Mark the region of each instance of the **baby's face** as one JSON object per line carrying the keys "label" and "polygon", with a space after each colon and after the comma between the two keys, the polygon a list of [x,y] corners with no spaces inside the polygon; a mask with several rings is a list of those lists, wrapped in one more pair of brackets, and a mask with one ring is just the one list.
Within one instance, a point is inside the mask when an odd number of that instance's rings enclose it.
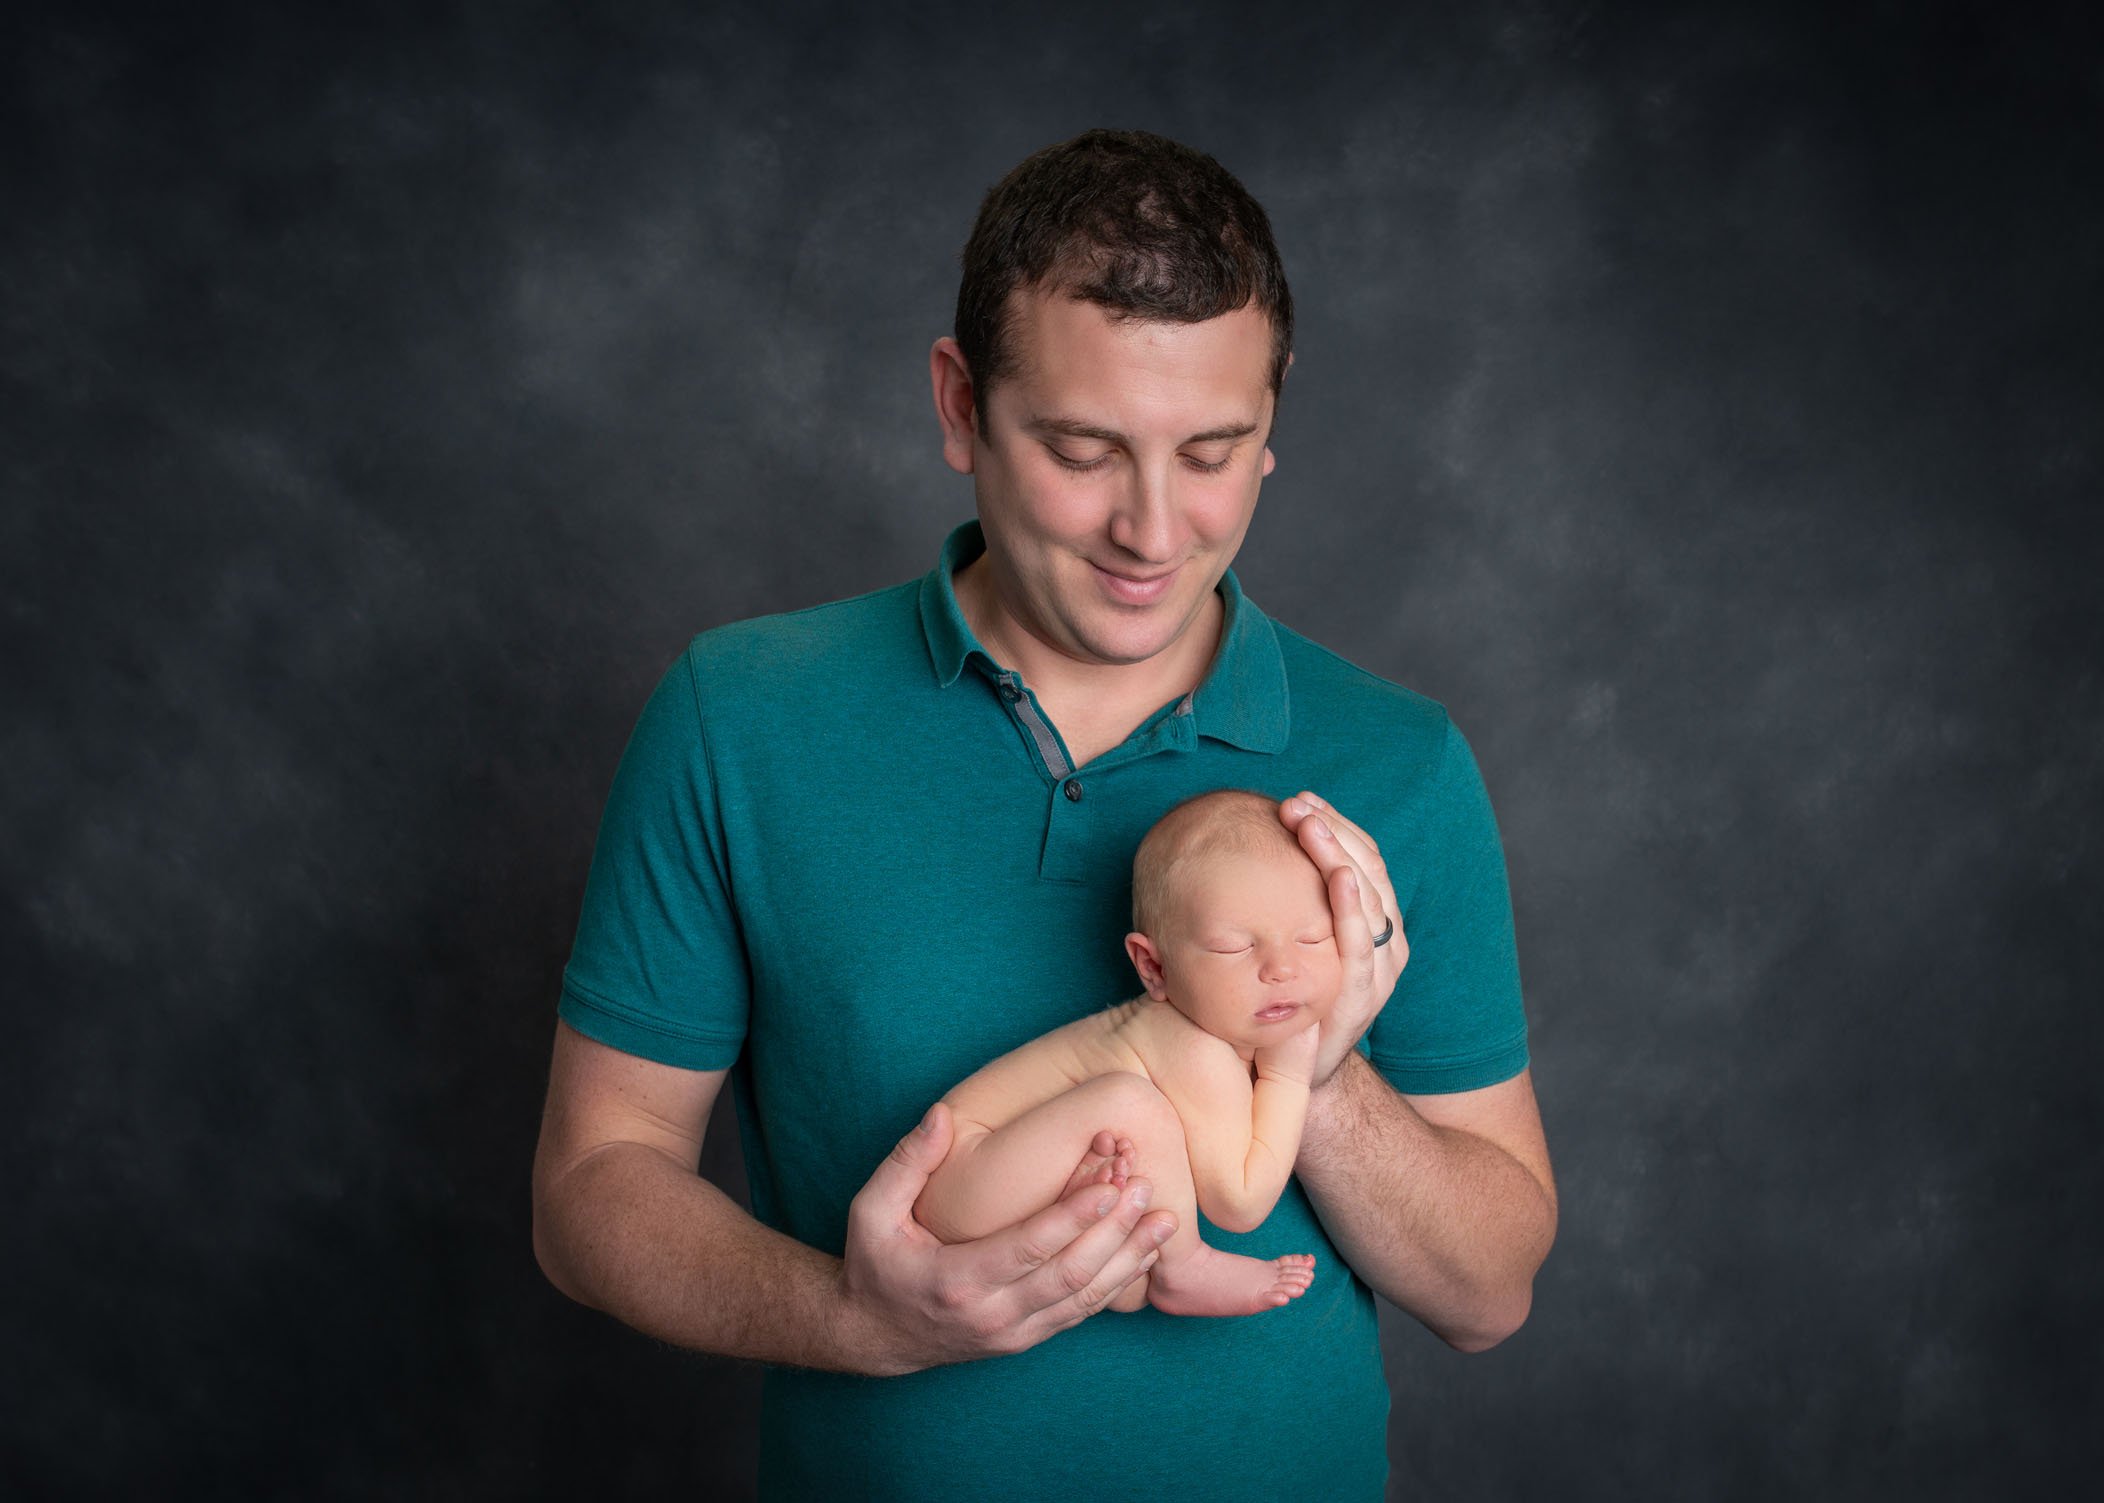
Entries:
{"label": "baby's face", "polygon": [[1341,967],[1326,888],[1312,861],[1283,851],[1275,856],[1213,857],[1179,871],[1168,919],[1154,939],[1161,956],[1161,990],[1193,1023],[1245,1050],[1277,1042],[1327,1017],[1340,987]]}

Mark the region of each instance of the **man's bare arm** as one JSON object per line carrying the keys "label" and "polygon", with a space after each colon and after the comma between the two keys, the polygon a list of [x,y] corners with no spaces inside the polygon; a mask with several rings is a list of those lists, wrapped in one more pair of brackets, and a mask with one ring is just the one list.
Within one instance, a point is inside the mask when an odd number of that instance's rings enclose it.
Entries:
{"label": "man's bare arm", "polygon": [[910,1206],[951,1142],[950,1114],[940,1106],[881,1163],[850,1209],[847,1254],[837,1259],[764,1227],[696,1172],[706,1125],[725,1073],[686,1071],[634,1058],[590,1040],[559,1024],[549,1094],[534,1170],[534,1246],[541,1266],[559,1290],[657,1338],[696,1350],[772,1362],[867,1374],[892,1374],[1026,1347],[1102,1308],[1151,1258],[1175,1220],[1165,1212],[1145,1213],[1147,1182],[1087,1186],[1035,1217],[978,1242],[945,1247],[911,1220]]}
{"label": "man's bare arm", "polygon": [[1553,1242],[1558,1206],[1530,1072],[1489,1088],[1443,1096],[1402,1097],[1353,1048],[1389,996],[1409,956],[1399,924],[1379,948],[1372,939],[1400,910],[1375,841],[1326,802],[1306,791],[1283,804],[1281,814],[1328,882],[1345,980],[1319,1046],[1297,1173],[1327,1231],[1358,1275],[1457,1349],[1473,1351],[1493,1346],[1519,1327],[1531,1306],[1532,1281]]}
{"label": "man's bare arm", "polygon": [[1529,1072],[1485,1089],[1444,1096],[1406,1097],[1394,1091],[1362,1057],[1354,1053],[1311,1099],[1297,1173],[1332,1241],[1361,1279],[1457,1349],[1476,1352],[1497,1344],[1521,1325],[1531,1306],[1532,1283],[1555,1237],[1557,1201]]}

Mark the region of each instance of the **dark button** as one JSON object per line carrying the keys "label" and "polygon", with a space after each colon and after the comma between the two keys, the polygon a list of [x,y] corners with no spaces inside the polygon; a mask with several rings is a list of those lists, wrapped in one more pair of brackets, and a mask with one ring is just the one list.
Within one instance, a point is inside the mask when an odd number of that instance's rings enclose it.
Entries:
{"label": "dark button", "polygon": [[1071,802],[1079,802],[1083,796],[1083,786],[1079,779],[1069,779],[1064,785],[1064,795]]}
{"label": "dark button", "polygon": [[1000,693],[1004,701],[1012,704],[1017,702],[1021,697],[1021,691],[1011,682],[1003,681],[1000,686]]}

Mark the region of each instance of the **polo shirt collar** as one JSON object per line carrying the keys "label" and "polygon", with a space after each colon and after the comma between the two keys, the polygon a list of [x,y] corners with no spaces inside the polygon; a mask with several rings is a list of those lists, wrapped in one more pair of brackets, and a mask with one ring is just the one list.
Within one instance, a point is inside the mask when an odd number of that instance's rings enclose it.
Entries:
{"label": "polo shirt collar", "polygon": [[[1255,752],[1275,753],[1285,748],[1290,725],[1288,684],[1274,624],[1244,595],[1231,568],[1219,585],[1225,609],[1221,645],[1203,681],[1175,707],[1175,714],[1191,716],[1197,734]],[[943,689],[952,686],[975,654],[989,673],[999,668],[971,631],[954,593],[954,574],[984,552],[984,536],[977,521],[967,521],[948,534],[936,567],[921,581],[920,614],[934,672]]]}

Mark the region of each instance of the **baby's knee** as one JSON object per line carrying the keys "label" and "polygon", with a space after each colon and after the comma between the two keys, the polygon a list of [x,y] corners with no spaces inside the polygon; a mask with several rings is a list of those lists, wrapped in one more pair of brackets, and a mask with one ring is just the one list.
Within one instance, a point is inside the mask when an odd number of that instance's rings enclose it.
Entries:
{"label": "baby's knee", "polygon": [[1101,1099],[1097,1104],[1107,1115],[1104,1125],[1127,1134],[1139,1142],[1158,1145],[1171,1133],[1180,1144],[1182,1136],[1182,1124],[1173,1106],[1153,1082],[1136,1073],[1117,1071],[1098,1077],[1095,1084]]}

